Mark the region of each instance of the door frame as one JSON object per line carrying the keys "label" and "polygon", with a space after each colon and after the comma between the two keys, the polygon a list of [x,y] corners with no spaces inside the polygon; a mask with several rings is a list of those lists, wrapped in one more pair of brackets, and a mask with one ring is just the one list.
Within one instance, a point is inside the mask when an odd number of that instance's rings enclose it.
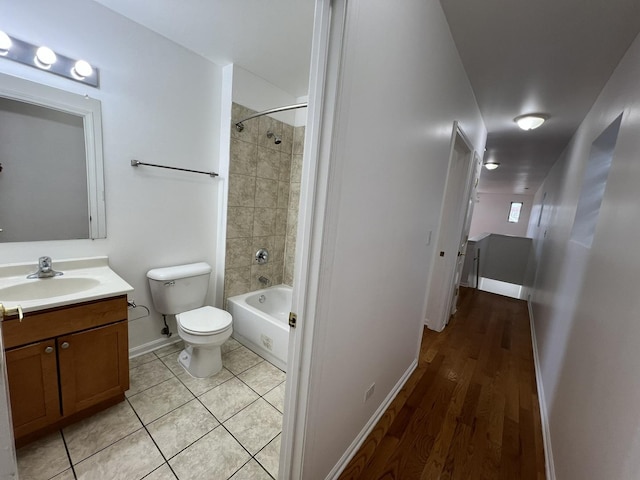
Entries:
{"label": "door frame", "polygon": [[453,286],[451,294],[452,300],[450,307],[450,314],[453,315],[456,311],[462,272],[464,268],[464,257],[466,256],[472,216],[474,208],[481,169],[481,158],[476,150],[472,154],[471,174],[468,181],[465,194],[467,198],[462,230],[459,242],[458,256],[454,273],[454,277]]}
{"label": "door frame", "polygon": [[326,206],[330,188],[330,160],[333,147],[333,128],[336,112],[336,103],[340,88],[338,72],[342,61],[342,49],[348,0],[317,0],[315,5],[308,106],[304,145],[293,290],[292,295],[292,312],[297,313],[297,326],[290,329],[287,365],[293,366],[287,369],[279,470],[278,479],[285,480],[302,478],[303,457],[306,437],[307,417],[311,399],[310,385],[315,329],[315,314],[321,278],[321,258]]}
{"label": "door frame", "polygon": [[[463,205],[468,205],[471,187],[471,178],[473,171],[474,148],[471,142],[461,127],[458,121],[454,121],[452,131],[449,155],[447,176],[440,215],[437,238],[436,249],[430,277],[425,323],[431,330],[442,331],[448,322],[450,315],[458,248],[463,230],[467,208],[461,208],[456,212],[452,221],[453,229],[443,228],[446,212],[452,207],[452,203],[463,199]],[[466,149],[463,167],[458,176],[454,179],[454,161],[455,149],[458,142],[462,143]]]}

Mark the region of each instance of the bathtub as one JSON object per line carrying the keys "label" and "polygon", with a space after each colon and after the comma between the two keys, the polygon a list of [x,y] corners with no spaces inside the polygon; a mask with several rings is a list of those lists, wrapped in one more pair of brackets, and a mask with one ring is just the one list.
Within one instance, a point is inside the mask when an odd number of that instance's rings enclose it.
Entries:
{"label": "bathtub", "polygon": [[289,331],[288,319],[292,300],[292,288],[286,285],[277,285],[265,289],[227,298],[227,309],[233,318],[233,337],[245,346],[285,371],[288,351]]}

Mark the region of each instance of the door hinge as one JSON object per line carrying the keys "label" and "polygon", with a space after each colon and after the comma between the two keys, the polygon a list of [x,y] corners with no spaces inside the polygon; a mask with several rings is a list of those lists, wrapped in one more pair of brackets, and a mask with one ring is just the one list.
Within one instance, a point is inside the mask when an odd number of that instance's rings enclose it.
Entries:
{"label": "door hinge", "polygon": [[289,326],[292,328],[296,328],[297,318],[297,314],[290,312],[289,317]]}

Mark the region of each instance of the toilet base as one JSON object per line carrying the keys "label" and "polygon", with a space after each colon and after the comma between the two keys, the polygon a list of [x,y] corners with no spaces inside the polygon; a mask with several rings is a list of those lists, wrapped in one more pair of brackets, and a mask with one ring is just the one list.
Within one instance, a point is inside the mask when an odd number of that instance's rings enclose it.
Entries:
{"label": "toilet base", "polygon": [[208,378],[220,372],[222,368],[221,350],[220,346],[208,347],[200,347],[188,346],[181,351],[178,358],[179,362],[190,375],[196,378]]}

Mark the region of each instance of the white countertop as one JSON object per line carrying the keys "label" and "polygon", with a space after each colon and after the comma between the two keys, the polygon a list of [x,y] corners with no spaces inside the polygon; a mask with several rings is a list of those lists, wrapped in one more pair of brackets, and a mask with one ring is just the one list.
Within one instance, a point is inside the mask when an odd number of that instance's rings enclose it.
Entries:
{"label": "white countertop", "polygon": [[[64,273],[60,276],[51,278],[43,278],[27,279],[28,275],[34,273],[38,268],[37,262],[0,265],[0,302],[6,307],[13,307],[20,305],[25,313],[111,297],[126,294],[134,289],[110,268],[107,256],[96,257],[59,260],[53,259],[53,269]],[[10,287],[19,289],[23,284],[26,290],[36,286],[34,282],[39,282],[38,291],[47,291],[49,286],[55,287],[54,283],[41,283],[45,282],[55,282],[60,279],[64,282],[71,280],[79,285],[86,280],[88,286],[79,291],[53,296],[45,295],[41,298],[34,298],[20,299],[14,293],[9,299],[3,298],[2,289]]]}

